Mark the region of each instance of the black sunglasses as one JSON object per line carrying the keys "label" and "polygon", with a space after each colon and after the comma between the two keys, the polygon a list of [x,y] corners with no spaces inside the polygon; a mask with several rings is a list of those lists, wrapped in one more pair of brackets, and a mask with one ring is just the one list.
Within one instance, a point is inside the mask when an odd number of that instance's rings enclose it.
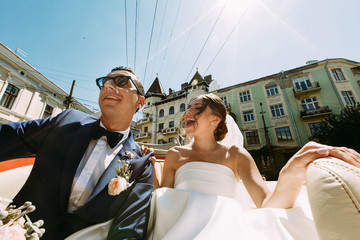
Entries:
{"label": "black sunglasses", "polygon": [[108,81],[113,80],[114,84],[119,87],[121,87],[125,86],[128,82],[130,80],[136,88],[139,95],[143,95],[140,90],[138,86],[132,78],[133,77],[129,76],[123,75],[124,76],[108,77],[101,77],[96,79],[96,83],[100,90],[104,87],[104,84]]}

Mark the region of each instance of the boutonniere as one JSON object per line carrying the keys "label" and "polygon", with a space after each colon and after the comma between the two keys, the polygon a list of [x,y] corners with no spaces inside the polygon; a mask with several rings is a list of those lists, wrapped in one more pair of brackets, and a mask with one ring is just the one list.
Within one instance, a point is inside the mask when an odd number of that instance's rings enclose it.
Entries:
{"label": "boutonniere", "polygon": [[[123,160],[118,160],[118,163],[115,169],[117,177],[112,179],[109,184],[108,187],[108,193],[113,196],[118,195],[123,191],[126,190],[129,185],[129,180],[131,176],[132,172],[130,169],[130,165],[129,161],[125,161],[125,159],[130,159],[134,158],[134,154],[129,151],[125,151],[125,156],[121,159]],[[122,163],[122,165],[120,168],[120,163]]]}

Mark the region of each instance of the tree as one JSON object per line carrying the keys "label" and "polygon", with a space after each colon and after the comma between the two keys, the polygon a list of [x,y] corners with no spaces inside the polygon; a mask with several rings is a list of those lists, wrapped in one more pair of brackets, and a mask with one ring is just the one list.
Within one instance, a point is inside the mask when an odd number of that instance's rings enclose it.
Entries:
{"label": "tree", "polygon": [[360,105],[358,104],[354,106],[349,106],[343,109],[340,114],[331,114],[321,125],[317,135],[321,143],[334,146],[344,146],[355,150],[360,152]]}

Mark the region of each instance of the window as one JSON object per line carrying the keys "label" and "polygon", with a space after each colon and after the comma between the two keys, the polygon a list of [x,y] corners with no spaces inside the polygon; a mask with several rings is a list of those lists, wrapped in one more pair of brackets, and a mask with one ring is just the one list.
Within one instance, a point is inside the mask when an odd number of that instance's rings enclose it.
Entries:
{"label": "window", "polygon": [[161,109],[159,112],[159,117],[163,117],[164,115],[164,109]]}
{"label": "window", "polygon": [[318,133],[319,133],[320,128],[322,124],[321,122],[313,122],[315,123],[310,123],[308,124],[312,137],[313,137]]}
{"label": "window", "polygon": [[253,110],[249,110],[251,111],[245,111],[243,112],[243,116],[244,122],[249,122],[254,121],[254,117]]}
{"label": "window", "polygon": [[53,107],[49,105],[46,105],[43,115],[43,118],[51,117],[53,112]]}
{"label": "window", "polygon": [[289,127],[282,127],[280,128],[275,128],[276,133],[278,141],[287,141],[292,140],[291,132],[290,131]]}
{"label": "window", "polygon": [[148,131],[148,127],[144,127],[144,133],[147,133]]}
{"label": "window", "polygon": [[164,144],[166,142],[162,139],[159,139],[158,142],[158,144]]}
{"label": "window", "polygon": [[258,131],[253,131],[251,132],[245,132],[246,140],[248,145],[257,144],[259,144],[260,143],[258,133]]}
{"label": "window", "polygon": [[175,114],[174,113],[174,107],[172,105],[169,109],[169,115]]}
{"label": "window", "polygon": [[332,73],[335,79],[335,81],[342,81],[346,80],[341,69],[339,68],[335,68],[337,69],[332,69]]}
{"label": "window", "polygon": [[175,125],[174,126],[174,121],[170,121],[169,123],[169,127],[174,127]]}
{"label": "window", "polygon": [[180,106],[180,112],[184,112],[186,110],[186,106],[185,103],[182,103]]}
{"label": "window", "polygon": [[270,85],[265,87],[267,95],[268,96],[278,95],[279,93],[278,88],[276,84],[272,84],[274,85]]}
{"label": "window", "polygon": [[319,109],[319,105],[317,101],[316,97],[311,97],[313,98],[309,98],[301,100],[302,107],[304,111],[308,111],[313,112],[318,109]]}
{"label": "window", "polygon": [[0,102],[0,106],[2,106],[6,108],[11,109],[16,98],[18,94],[19,90],[20,89],[14,86],[15,85],[8,84],[8,85],[2,97]]}
{"label": "window", "polygon": [[221,100],[224,102],[225,106],[228,106],[227,101],[227,97],[225,96],[220,98],[222,99]]}
{"label": "window", "polygon": [[174,137],[172,137],[168,139],[170,143],[171,142],[174,142]]}
{"label": "window", "polygon": [[250,91],[243,91],[245,92],[241,92],[239,93],[240,101],[241,102],[246,102],[251,100],[250,93]]}
{"label": "window", "polygon": [[164,123],[159,123],[158,127],[159,131],[162,131],[164,128]]}
{"label": "window", "polygon": [[285,114],[284,109],[282,104],[280,104],[276,105],[270,106],[270,110],[271,110],[272,117],[277,117],[284,116]]}
{"label": "window", "polygon": [[346,105],[356,105],[356,102],[351,91],[343,91],[341,92],[344,99],[346,103]]}
{"label": "window", "polygon": [[300,78],[294,79],[294,82],[296,90],[300,90],[304,91],[311,87],[312,85],[308,76],[305,76]]}

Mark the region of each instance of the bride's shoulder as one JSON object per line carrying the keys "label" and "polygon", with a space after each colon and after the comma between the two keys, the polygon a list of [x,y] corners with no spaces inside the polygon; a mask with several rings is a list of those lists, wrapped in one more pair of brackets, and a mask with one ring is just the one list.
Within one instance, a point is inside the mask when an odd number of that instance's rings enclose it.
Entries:
{"label": "bride's shoulder", "polygon": [[168,151],[166,155],[166,160],[169,161],[177,161],[184,153],[184,152],[189,150],[187,146],[187,145],[183,146],[177,146],[171,147]]}
{"label": "bride's shoulder", "polygon": [[247,158],[251,155],[250,154],[245,148],[234,145],[229,147],[223,146],[227,148],[227,152],[234,158],[242,159]]}

